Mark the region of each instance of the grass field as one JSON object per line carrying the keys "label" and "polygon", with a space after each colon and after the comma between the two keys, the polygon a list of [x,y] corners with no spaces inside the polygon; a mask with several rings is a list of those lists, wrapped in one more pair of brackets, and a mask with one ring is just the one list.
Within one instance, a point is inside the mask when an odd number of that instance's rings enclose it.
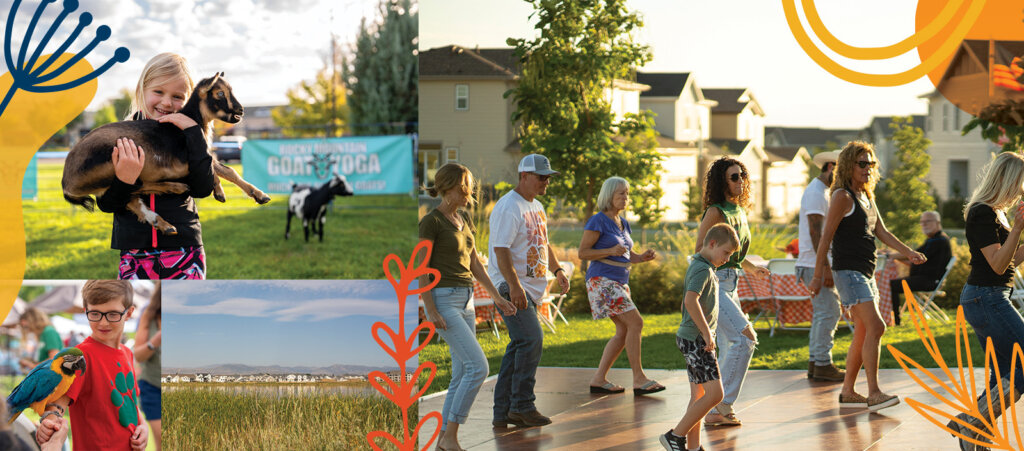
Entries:
{"label": "grass field", "polygon": [[[596,368],[608,339],[614,334],[614,326],[610,320],[593,321],[588,313],[567,315],[570,325],[558,321],[556,334],[545,328],[544,348],[540,366]],[[675,346],[675,333],[681,317],[677,314],[644,314],[642,358],[644,368],[659,369],[685,369],[684,359]],[[753,356],[751,369],[807,369],[808,331],[776,331],[774,338],[768,336],[768,330],[759,329],[759,344]],[[882,339],[880,368],[900,368],[897,361],[885,347],[890,344],[927,368],[937,367],[923,346],[910,319],[906,318],[901,326],[888,328]],[[446,390],[451,377],[451,361],[447,345],[436,339],[419,353],[420,361],[433,361],[437,366],[437,375],[426,394]],[[502,328],[502,340],[496,339],[493,334],[481,331],[477,337],[487,356],[491,375],[496,374],[508,340],[507,332]],[[940,324],[930,325],[947,364],[956,367],[954,323]],[[845,367],[845,359],[852,335],[842,323],[836,334],[833,356],[836,366]],[[982,351],[972,331],[970,334],[973,360],[977,366],[984,362]],[[613,368],[629,368],[627,357],[623,351]],[[580,390],[586,390],[587,380],[580,380]],[[631,380],[616,380],[616,382],[627,387]]]}
{"label": "grass field", "polygon": [[[385,430],[397,437],[402,438],[402,417],[400,409],[382,396],[327,394],[275,397],[252,394],[235,395],[206,390],[185,389],[163,392],[163,412],[164,446],[168,449],[230,449],[271,450],[292,449],[315,450],[369,449],[365,434],[374,430]],[[417,406],[413,405],[409,412],[417,413]],[[415,416],[409,420],[415,425]],[[381,444],[384,449],[391,445]]]}
{"label": "grass field", "polygon": [[[199,208],[208,267],[207,277],[213,279],[383,279],[382,261],[390,252],[405,257],[416,244],[416,200],[407,195],[355,196],[335,199],[333,209],[328,212],[323,244],[312,238],[309,243],[304,242],[301,224],[293,219],[291,239],[284,241],[287,195],[273,194],[270,204],[259,206],[232,184],[225,182],[224,186],[228,200],[223,205],[211,197],[197,200]],[[64,201],[60,188],[62,162],[39,162],[39,199],[23,202],[27,250],[26,279],[80,279],[116,277],[119,253],[109,248],[112,215],[101,212],[88,212]]]}

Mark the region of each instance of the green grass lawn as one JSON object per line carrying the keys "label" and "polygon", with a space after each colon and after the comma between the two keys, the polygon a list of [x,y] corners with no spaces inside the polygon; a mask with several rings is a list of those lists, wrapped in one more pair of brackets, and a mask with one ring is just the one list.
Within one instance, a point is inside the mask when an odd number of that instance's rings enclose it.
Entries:
{"label": "green grass lawn", "polygon": [[[594,321],[589,314],[568,314],[569,326],[558,320],[556,333],[552,334],[546,327],[541,366],[596,368],[608,339],[614,334],[614,324],[609,320]],[[680,320],[680,314],[644,314],[642,353],[643,367],[650,369],[685,369],[685,363],[675,344],[675,333]],[[776,331],[775,337],[769,337],[767,329],[760,328],[764,323],[758,322],[759,343],[751,364],[751,369],[807,369],[808,331]],[[897,361],[885,347],[890,344],[926,368],[937,367],[921,342],[910,318],[906,317],[902,326],[889,328],[882,339],[880,368],[900,368]],[[432,361],[437,365],[438,373],[426,394],[446,389],[451,377],[451,362],[447,345],[436,339],[419,353],[421,361]],[[481,330],[477,337],[487,356],[491,375],[497,373],[508,339],[505,329],[501,328],[502,340],[496,339],[493,334]],[[930,326],[948,366],[956,367],[954,322],[943,324],[934,322]],[[845,358],[853,334],[840,322],[833,350],[833,358],[837,366],[845,368]],[[972,330],[970,332],[972,356],[976,366],[984,364],[983,355]],[[629,368],[627,357],[623,351],[613,368]],[[580,381],[581,390],[588,381]],[[630,381],[616,381],[627,385]]]}
{"label": "green grass lawn", "polygon": [[[417,242],[416,200],[408,195],[356,196],[335,199],[333,209],[328,212],[323,244],[312,237],[309,243],[304,242],[301,223],[293,219],[291,239],[284,241],[287,195],[277,193],[267,205],[259,206],[232,184],[223,182],[228,201],[222,205],[211,197],[198,200],[208,267],[207,277],[213,279],[383,279],[382,261],[391,252],[405,259]],[[102,212],[88,212],[64,201],[60,188],[62,163],[39,162],[39,199],[23,202],[27,252],[26,279],[80,279],[116,277],[120,253],[109,248],[112,216]]]}

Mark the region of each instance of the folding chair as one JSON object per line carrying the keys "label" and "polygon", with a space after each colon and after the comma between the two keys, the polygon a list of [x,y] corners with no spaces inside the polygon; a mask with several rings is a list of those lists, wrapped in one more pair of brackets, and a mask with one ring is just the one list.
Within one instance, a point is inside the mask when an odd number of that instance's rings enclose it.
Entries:
{"label": "folding chair", "polygon": [[[933,300],[938,296],[942,296],[946,295],[942,289],[945,281],[957,261],[957,256],[952,256],[947,265],[944,272],[935,289],[930,292],[925,291],[913,292],[915,299],[924,298],[924,302],[918,302],[922,311],[926,316],[946,322],[950,321],[949,317]],[[908,304],[906,301],[900,309],[900,315],[907,309]]]}
{"label": "folding chair", "polygon": [[[769,281],[772,297],[776,307],[776,328],[783,330],[810,330],[810,327],[787,327],[786,324],[797,324],[811,321],[813,317],[813,306],[811,302],[812,295],[800,282],[796,274],[795,259],[787,258],[771,259],[767,266],[771,274]],[[770,337],[775,332],[773,328]]]}
{"label": "folding chair", "polygon": [[771,296],[771,289],[768,281],[754,279],[753,277],[748,277],[743,271],[739,271],[737,281],[737,294],[744,314],[745,314],[757,309],[758,313],[750,324],[754,324],[759,320],[763,318],[769,323],[770,334],[774,334],[775,320],[771,314],[776,313],[774,302]]}
{"label": "folding chair", "polygon": [[[551,307],[556,315],[568,326],[568,322],[560,310],[567,295],[552,295],[552,297],[557,297],[557,302],[552,302]],[[560,267],[564,269],[565,275],[571,281],[575,268],[574,263],[567,261],[560,261],[559,263]],[[558,282],[552,281],[553,284]],[[552,315],[552,321],[554,316]]]}
{"label": "folding chair", "polygon": [[1014,272],[1013,287],[1010,298],[1017,306],[1018,310],[1024,312],[1024,277],[1019,270],[1015,268]]}

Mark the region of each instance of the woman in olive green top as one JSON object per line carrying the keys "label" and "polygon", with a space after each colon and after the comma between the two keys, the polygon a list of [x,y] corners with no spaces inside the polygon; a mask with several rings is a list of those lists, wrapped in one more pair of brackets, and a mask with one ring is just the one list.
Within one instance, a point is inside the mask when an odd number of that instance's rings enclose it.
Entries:
{"label": "woman in olive green top", "polygon": [[[427,191],[433,197],[440,197],[442,201],[440,205],[422,218],[419,225],[419,237],[434,243],[428,266],[439,271],[440,277],[436,286],[422,295],[428,320],[432,322],[449,347],[452,359],[451,380],[442,410],[442,430],[437,449],[444,451],[462,450],[457,440],[458,427],[467,420],[470,408],[488,372],[488,361],[475,336],[475,314],[472,300],[474,276],[487,291],[497,307],[508,315],[515,315],[516,307],[501,297],[493,285],[475,249],[474,228],[469,215],[461,209],[471,203],[474,181],[470,172],[464,165],[449,163],[440,168],[435,175],[435,185]],[[427,275],[419,277],[420,286],[427,286],[431,281]]]}
{"label": "woman in olive green top", "polygon": [[747,274],[760,279],[767,278],[769,274],[767,269],[755,265],[745,260],[750,242],[750,233],[745,210],[752,205],[749,173],[740,161],[727,157],[722,157],[713,163],[706,174],[703,203],[705,210],[696,239],[696,251],[700,252],[707,231],[716,224],[727,223],[738,233],[739,247],[726,264],[717,268],[716,274],[719,280],[719,319],[716,330],[716,340],[719,350],[719,361],[724,393],[723,401],[705,418],[706,425],[741,425],[733,410],[733,406],[740,392],[757,340],[753,326],[742,311],[737,294],[738,271],[742,269]]}
{"label": "woman in olive green top", "polygon": [[63,347],[62,340],[46,314],[34,307],[28,307],[22,315],[19,321],[23,331],[34,334],[37,338],[38,346],[37,354],[34,360],[26,357],[21,359],[21,364],[24,370],[30,370],[40,363],[51,358],[59,352]]}

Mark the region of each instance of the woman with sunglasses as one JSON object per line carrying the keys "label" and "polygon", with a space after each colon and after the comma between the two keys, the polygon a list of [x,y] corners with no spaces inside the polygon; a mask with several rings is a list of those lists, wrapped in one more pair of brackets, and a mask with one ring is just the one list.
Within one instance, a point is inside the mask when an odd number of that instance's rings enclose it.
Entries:
{"label": "woman with sunglasses", "polygon": [[[983,347],[991,337],[999,378],[993,368],[989,381],[990,399],[983,389],[976,404],[983,418],[990,419],[989,398],[993,409],[991,418],[999,418],[1004,406],[1015,403],[1020,397],[1024,382],[1024,372],[1020,363],[1016,364],[1014,380],[1016,387],[1011,387],[1010,380],[1014,344],[1024,343],[1024,320],[1010,301],[1015,268],[1024,260],[1024,248],[1020,247],[1020,238],[1024,225],[1024,206],[1020,201],[1024,188],[1024,157],[1015,152],[1003,152],[984,171],[984,175],[965,208],[965,233],[971,255],[971,269],[960,298],[965,319],[970,324]],[[978,439],[980,435],[966,426],[970,425],[982,431],[988,431],[988,427],[972,415],[960,414],[957,421],[951,421],[947,426],[963,435]],[[976,449],[975,444],[960,439],[961,449]],[[1012,208],[1014,218],[1012,227],[1008,226],[1007,213]],[[1003,394],[1000,401],[1000,387]]]}
{"label": "woman with sunglasses", "polygon": [[705,423],[710,426],[741,425],[734,412],[733,407],[742,387],[757,340],[753,326],[742,311],[737,294],[738,271],[742,269],[748,274],[760,279],[767,278],[769,274],[767,269],[753,264],[745,259],[751,241],[746,209],[752,206],[749,173],[740,161],[727,157],[722,157],[713,163],[706,174],[703,202],[705,209],[696,240],[696,252],[700,252],[707,231],[716,224],[727,223],[736,230],[740,241],[739,247],[727,263],[717,269],[716,274],[719,280],[719,317],[716,331],[720,368],[724,392],[723,401],[706,416]]}
{"label": "woman with sunglasses", "polygon": [[[809,289],[815,296],[821,288],[827,256],[831,246],[833,278],[843,306],[854,319],[854,335],[847,356],[847,369],[839,400],[840,406],[866,406],[873,411],[899,404],[899,397],[882,392],[878,385],[878,368],[881,338],[886,328],[878,309],[879,294],[874,277],[875,265],[875,238],[893,248],[916,265],[924,263],[925,257],[907,246],[887,230],[874,202],[873,191],[879,177],[874,149],[870,143],[854,141],[847,144],[839,155],[833,183],[831,187],[831,198],[818,248],[814,275]],[[855,391],[856,380],[862,366],[866,372],[869,392],[866,398]]]}

